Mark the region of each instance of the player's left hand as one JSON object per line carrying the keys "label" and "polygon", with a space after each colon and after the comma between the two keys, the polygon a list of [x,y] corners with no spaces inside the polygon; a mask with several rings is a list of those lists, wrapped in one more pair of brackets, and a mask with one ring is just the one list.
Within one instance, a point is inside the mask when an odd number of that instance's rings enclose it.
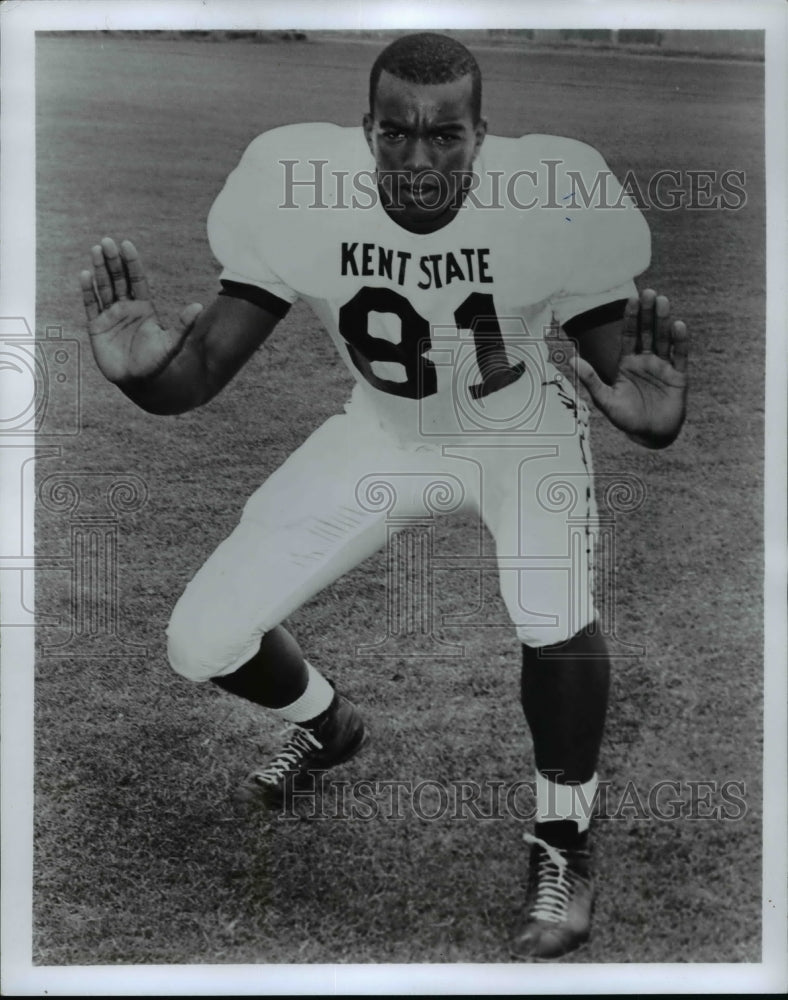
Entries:
{"label": "player's left hand", "polygon": [[579,356],[574,357],[575,371],[596,405],[614,425],[648,448],[660,448],[670,444],[678,435],[686,413],[688,337],[685,323],[671,319],[669,299],[648,288],[627,301],[624,316],[621,353],[614,382],[610,386],[604,382],[589,363]]}

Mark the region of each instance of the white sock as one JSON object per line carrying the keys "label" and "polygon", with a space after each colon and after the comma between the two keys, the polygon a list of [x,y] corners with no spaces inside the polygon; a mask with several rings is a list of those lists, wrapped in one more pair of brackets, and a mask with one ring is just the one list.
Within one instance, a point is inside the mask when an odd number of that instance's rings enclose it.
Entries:
{"label": "white sock", "polygon": [[334,697],[334,690],[330,683],[306,660],[308,675],[307,687],[304,692],[292,703],[283,707],[270,710],[285,720],[297,724],[313,719],[329,707]]}
{"label": "white sock", "polygon": [[536,821],[541,823],[566,819],[575,821],[578,826],[578,832],[582,833],[589,828],[594,799],[598,785],[598,777],[596,773],[586,783],[569,785],[554,782],[536,770]]}

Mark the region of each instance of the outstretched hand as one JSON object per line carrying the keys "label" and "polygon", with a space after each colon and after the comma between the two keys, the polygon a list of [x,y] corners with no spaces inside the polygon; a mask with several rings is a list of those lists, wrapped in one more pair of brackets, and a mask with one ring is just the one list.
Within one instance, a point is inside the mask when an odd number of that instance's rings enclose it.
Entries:
{"label": "outstretched hand", "polygon": [[150,378],[162,371],[177,352],[203,308],[194,302],[183,310],[174,329],[165,329],[160,325],[151,298],[147,280],[137,250],[130,241],[122,241],[119,250],[113,239],[105,238],[92,249],[92,268],[80,272],[80,281],[92,347],[98,366],[107,379],[118,384],[131,379]]}
{"label": "outstretched hand", "polygon": [[658,448],[670,444],[679,433],[686,412],[688,337],[685,323],[670,318],[670,306],[668,298],[648,289],[627,300],[624,316],[621,352],[614,381],[611,385],[606,384],[587,361],[577,355],[573,360],[576,374],[588,391],[596,405],[614,425],[644,445]]}

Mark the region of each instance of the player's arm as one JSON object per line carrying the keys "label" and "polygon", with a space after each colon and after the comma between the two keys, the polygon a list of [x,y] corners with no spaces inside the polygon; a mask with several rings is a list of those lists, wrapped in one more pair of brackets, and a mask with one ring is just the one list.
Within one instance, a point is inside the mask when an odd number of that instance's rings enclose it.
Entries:
{"label": "player's arm", "polygon": [[119,249],[111,239],[105,239],[92,250],[92,268],[81,272],[80,279],[93,352],[101,372],[141,408],[156,414],[181,413],[206,403],[224,387],[269,335],[280,318],[264,307],[241,298],[221,295],[206,309],[195,302],[183,309],[174,328],[161,326],[152,302],[146,278],[135,247],[125,240]]}
{"label": "player's arm", "polygon": [[626,300],[622,320],[589,325],[566,323],[567,332],[576,339],[578,354],[574,361],[575,371],[597,406],[611,422],[638,443],[650,448],[662,448],[672,443],[679,434],[686,413],[688,336],[685,323],[672,319],[668,298],[648,289]]}

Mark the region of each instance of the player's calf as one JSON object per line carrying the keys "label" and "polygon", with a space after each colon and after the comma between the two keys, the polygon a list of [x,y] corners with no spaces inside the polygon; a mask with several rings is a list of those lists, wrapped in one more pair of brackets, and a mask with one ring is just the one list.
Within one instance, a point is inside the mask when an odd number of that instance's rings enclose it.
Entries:
{"label": "player's calf", "polygon": [[[269,807],[281,807],[287,794],[293,796],[310,790],[316,797],[323,772],[353,757],[367,739],[364,724],[355,706],[335,690],[334,685],[305,659],[296,640],[280,624],[255,639],[231,639],[220,645],[196,642],[192,630],[186,627],[190,619],[188,603],[182,600],[176,609],[168,631],[168,651],[172,665],[180,673],[194,680],[210,680],[227,692],[250,701],[267,710],[292,726],[285,743],[268,761],[253,769],[246,777],[235,796],[238,801],[257,801]],[[239,643],[246,649],[251,641],[256,647],[239,666],[233,668]]]}
{"label": "player's calf", "polygon": [[524,835],[531,847],[525,923],[511,944],[514,955],[524,958],[556,958],[578,947],[590,937],[593,885],[588,837],[597,788],[596,768],[603,732],[608,697],[610,665],[605,645],[598,628],[591,624],[569,639],[553,646],[535,648],[523,647],[522,704],[533,739],[536,767],[536,803],[537,819],[535,836]]}

